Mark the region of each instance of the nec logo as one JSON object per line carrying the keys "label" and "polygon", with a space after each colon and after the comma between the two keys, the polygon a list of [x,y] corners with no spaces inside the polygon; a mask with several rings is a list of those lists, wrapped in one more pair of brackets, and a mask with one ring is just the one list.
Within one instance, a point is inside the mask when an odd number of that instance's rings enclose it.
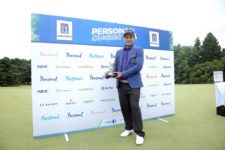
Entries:
{"label": "nec logo", "polygon": [[72,27],[72,21],[57,20],[57,40],[71,40],[72,42],[72,36],[73,38],[72,34],[73,28],[72,30],[73,25]]}
{"label": "nec logo", "polygon": [[69,32],[69,24],[63,23],[61,23],[61,27],[60,30],[62,34],[68,34]]}

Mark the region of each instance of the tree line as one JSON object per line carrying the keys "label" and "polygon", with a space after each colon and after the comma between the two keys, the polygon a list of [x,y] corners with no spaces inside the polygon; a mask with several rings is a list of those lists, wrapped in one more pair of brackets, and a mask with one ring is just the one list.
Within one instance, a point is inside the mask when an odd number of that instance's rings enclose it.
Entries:
{"label": "tree line", "polygon": [[31,60],[21,59],[17,58],[13,59],[7,58],[9,57],[5,57],[1,59],[0,60],[0,86],[6,86],[19,85],[23,84],[26,85],[30,85],[31,83]]}
{"label": "tree line", "polygon": [[213,71],[223,71],[225,76],[225,50],[224,48],[222,49],[218,42],[216,38],[212,33],[208,33],[202,43],[201,42],[199,38],[196,38],[195,42],[193,46],[183,46],[179,45],[179,44],[174,46],[175,79],[175,83],[183,84],[204,83],[213,83]]}

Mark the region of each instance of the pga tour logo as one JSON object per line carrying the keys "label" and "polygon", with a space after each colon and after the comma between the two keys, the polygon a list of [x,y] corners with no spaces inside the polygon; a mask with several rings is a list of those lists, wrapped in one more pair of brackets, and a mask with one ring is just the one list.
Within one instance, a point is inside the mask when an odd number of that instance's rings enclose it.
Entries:
{"label": "pga tour logo", "polygon": [[150,46],[155,47],[159,47],[159,32],[155,32],[151,31],[149,32],[150,42]]}
{"label": "pga tour logo", "polygon": [[63,34],[68,34],[69,32],[69,24],[65,23],[61,23],[60,28],[61,26],[60,30],[61,28],[60,32]]}
{"label": "pga tour logo", "polygon": [[70,21],[57,20],[57,40],[72,40],[72,22]]}

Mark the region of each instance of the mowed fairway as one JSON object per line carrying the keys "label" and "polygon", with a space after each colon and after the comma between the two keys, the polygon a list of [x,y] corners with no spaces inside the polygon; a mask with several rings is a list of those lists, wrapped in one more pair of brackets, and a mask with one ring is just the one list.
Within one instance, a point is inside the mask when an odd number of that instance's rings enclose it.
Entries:
{"label": "mowed fairway", "polygon": [[225,150],[225,117],[216,116],[215,99],[215,88],[213,84],[202,84],[200,85],[176,85],[176,92],[175,90],[176,98],[176,112],[175,116],[163,118],[169,121],[168,123],[157,120],[150,120],[144,121],[144,130],[146,133],[145,144],[141,146],[135,146],[135,136],[134,134],[126,138],[120,138],[119,135],[123,129],[123,125],[114,127],[89,131],[69,134],[70,142],[66,142],[63,135],[48,137],[37,139],[32,139],[32,111],[31,90],[31,86],[7,87],[0,87],[0,150],[134,150],[138,149],[149,150]]}

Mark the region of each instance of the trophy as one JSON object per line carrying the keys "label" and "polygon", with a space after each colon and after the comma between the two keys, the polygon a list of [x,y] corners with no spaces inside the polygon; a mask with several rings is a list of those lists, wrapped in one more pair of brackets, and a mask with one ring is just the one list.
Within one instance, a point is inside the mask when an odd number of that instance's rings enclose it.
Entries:
{"label": "trophy", "polygon": [[109,71],[106,72],[104,76],[106,79],[113,78],[117,77],[118,75],[118,73],[114,72],[114,62],[109,62]]}

